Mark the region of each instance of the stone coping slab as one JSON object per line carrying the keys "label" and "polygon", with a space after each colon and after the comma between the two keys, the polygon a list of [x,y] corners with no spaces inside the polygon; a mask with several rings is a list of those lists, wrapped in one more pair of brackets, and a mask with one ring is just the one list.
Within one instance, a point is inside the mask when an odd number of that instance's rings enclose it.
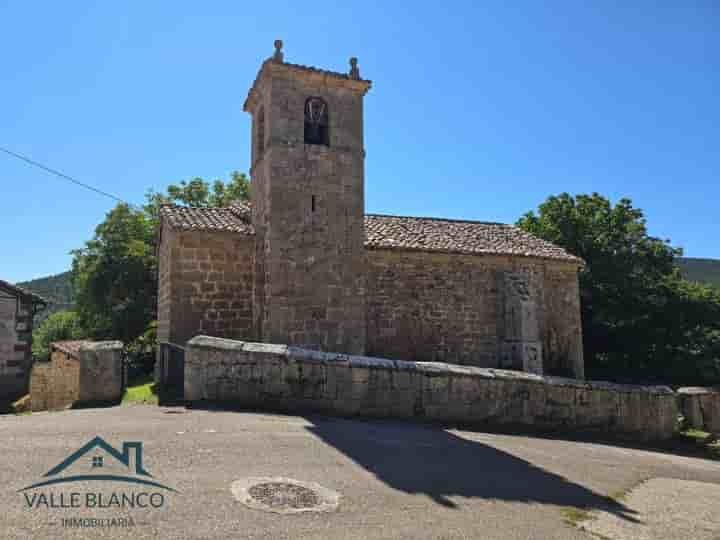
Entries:
{"label": "stone coping slab", "polygon": [[683,387],[676,390],[679,395],[720,395],[720,388],[708,387]]}
{"label": "stone coping slab", "polygon": [[121,349],[123,348],[122,342],[117,340],[105,341],[77,340],[69,340],[67,341],[60,341],[51,343],[51,350],[58,350],[67,354],[78,359],[80,354],[83,351],[95,351]]}
{"label": "stone coping slab", "polygon": [[578,389],[601,390],[624,393],[633,393],[640,392],[657,395],[674,395],[672,389],[667,386],[651,386],[622,384],[600,381],[586,381],[568,378],[538,375],[525,372],[432,362],[418,362],[324,352],[286,345],[238,341],[208,336],[196,336],[187,343],[187,347],[222,350],[238,352],[271,354],[285,357],[289,362],[298,361],[328,365],[340,365],[357,368],[423,372],[426,376],[444,376],[449,375],[485,379],[503,380],[561,386]]}

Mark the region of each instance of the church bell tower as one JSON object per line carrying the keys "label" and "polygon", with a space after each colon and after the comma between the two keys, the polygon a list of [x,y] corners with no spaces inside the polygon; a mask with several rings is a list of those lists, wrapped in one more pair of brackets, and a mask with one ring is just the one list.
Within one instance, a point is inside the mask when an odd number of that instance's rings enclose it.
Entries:
{"label": "church bell tower", "polygon": [[252,218],[256,233],[254,316],[258,336],[263,342],[284,343],[329,351],[362,354],[365,350],[366,332],[364,246],[364,182],[363,99],[372,82],[361,78],[356,59],[351,57],[349,73],[339,73],[285,62],[281,42],[276,40],[274,54],[263,63],[244,105],[244,110],[252,115]]}

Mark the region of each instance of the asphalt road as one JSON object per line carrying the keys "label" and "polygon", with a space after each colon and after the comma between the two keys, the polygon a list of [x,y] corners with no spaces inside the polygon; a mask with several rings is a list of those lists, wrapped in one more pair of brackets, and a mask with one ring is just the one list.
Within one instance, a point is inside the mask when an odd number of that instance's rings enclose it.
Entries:
{"label": "asphalt road", "polygon": [[[650,478],[672,478],[720,484],[720,463],[601,444],[444,429],[434,426],[388,421],[363,421],[311,416],[289,416],[223,411],[172,409],[140,405],[0,417],[0,539],[112,538],[215,539],[238,538],[366,539],[375,538],[591,539],[591,535],[564,522],[563,507],[607,508],[622,520],[640,519],[629,507],[609,502],[607,495],[627,490]],[[164,503],[160,508],[117,509],[29,507],[25,495],[65,491],[138,492],[149,488],[117,482],[87,482],[49,486],[19,493],[22,488],[42,480],[44,474],[98,434],[119,450],[123,441],[142,441],[144,466],[154,479],[178,491],[163,491]],[[286,477],[320,484],[341,494],[340,506],[335,512],[279,515],[245,507],[234,499],[230,489],[233,481],[248,477]],[[63,519],[132,519],[133,527],[69,527]],[[94,450],[73,465],[87,473]]]}

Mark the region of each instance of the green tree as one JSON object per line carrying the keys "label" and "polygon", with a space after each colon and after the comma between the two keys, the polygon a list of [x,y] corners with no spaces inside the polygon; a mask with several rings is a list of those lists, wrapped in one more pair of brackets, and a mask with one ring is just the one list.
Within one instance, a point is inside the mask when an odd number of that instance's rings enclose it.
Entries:
{"label": "green tree", "polygon": [[157,284],[156,280],[157,260],[155,243],[157,231],[160,204],[174,203],[197,207],[214,206],[225,206],[237,199],[246,200],[249,195],[249,181],[245,175],[235,171],[227,182],[216,180],[211,183],[199,178],[170,185],[165,193],[150,191],[146,196],[146,203],[141,209],[120,203],[108,213],[104,221],[97,226],[94,237],[80,249],[73,251],[72,273],[76,308],[81,326],[86,330],[87,337],[119,339],[131,349],[135,341],[148,334],[156,315]]}
{"label": "green tree", "polygon": [[250,183],[246,175],[234,170],[227,182],[217,179],[210,183],[198,177],[188,180],[184,180],[176,184],[170,184],[165,193],[151,191],[146,195],[147,201],[145,208],[146,212],[156,218],[158,205],[172,203],[193,207],[224,207],[236,200],[249,200]]}
{"label": "green tree", "polygon": [[50,343],[57,341],[79,339],[84,337],[77,314],[72,311],[58,311],[49,316],[34,330],[33,335],[32,351],[35,358],[45,359],[49,357],[50,353]]}
{"label": "green tree", "polygon": [[714,289],[682,280],[675,260],[682,251],[671,246],[669,241],[649,236],[643,211],[634,207],[630,199],[622,199],[614,205],[606,198],[598,194],[572,196],[564,193],[549,198],[540,205],[537,213],[529,212],[518,221],[518,225],[529,232],[563,247],[571,253],[583,258],[587,264],[580,274],[582,314],[585,356],[588,374],[624,380],[653,377],[676,380],[694,380],[717,376],[720,372],[720,366],[714,367],[717,350],[717,332],[720,328],[720,297]]}
{"label": "green tree", "polygon": [[73,252],[74,258],[72,267],[76,307],[82,326],[89,332],[89,337],[118,339],[128,344],[142,334],[149,323],[154,318],[155,278],[156,257],[154,251],[155,228],[152,219],[142,210],[134,209],[125,204],[118,204],[96,229],[94,238],[86,243],[85,247]]}

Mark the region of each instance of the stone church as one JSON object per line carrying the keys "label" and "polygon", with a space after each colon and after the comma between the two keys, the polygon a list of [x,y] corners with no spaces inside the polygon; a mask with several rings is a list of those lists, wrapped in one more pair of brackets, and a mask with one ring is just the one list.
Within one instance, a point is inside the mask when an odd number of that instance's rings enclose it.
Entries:
{"label": "stone church", "polygon": [[507,224],[439,218],[365,214],[363,102],[372,82],[361,77],[355,57],[347,74],[284,62],[281,41],[276,41],[274,54],[263,62],[243,107],[252,116],[251,200],[222,208],[196,208],[168,205],[162,207],[159,239],[158,341],[182,345],[197,334],[292,345],[324,350],[408,360],[442,362],[583,377],[583,365],[578,276],[583,261],[560,248]]}

